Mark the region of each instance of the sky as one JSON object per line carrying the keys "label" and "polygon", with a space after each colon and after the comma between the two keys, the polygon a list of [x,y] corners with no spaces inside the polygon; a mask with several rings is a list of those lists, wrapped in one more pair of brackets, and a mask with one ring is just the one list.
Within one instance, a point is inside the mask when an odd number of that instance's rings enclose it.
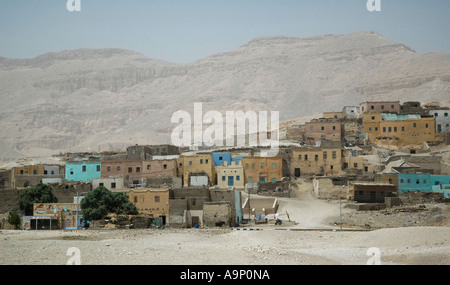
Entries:
{"label": "sky", "polygon": [[80,4],[80,11],[68,11],[67,6],[68,0],[0,0],[0,57],[15,58],[32,58],[45,53],[82,48],[121,48],[138,52],[148,57],[178,63],[188,63],[218,53],[232,50],[258,37],[287,36],[300,38],[330,34],[348,34],[361,31],[374,31],[395,42],[405,44],[420,54],[431,52],[443,52],[450,53],[450,0],[371,0],[380,2],[381,11],[370,12],[367,8],[367,0],[166,0],[77,0]]}

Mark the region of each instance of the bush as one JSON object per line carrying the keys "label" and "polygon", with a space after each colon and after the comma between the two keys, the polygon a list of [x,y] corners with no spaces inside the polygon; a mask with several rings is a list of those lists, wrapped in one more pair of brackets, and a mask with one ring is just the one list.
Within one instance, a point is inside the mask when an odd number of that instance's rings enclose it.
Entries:
{"label": "bush", "polygon": [[19,202],[19,206],[23,213],[27,216],[33,215],[33,203],[57,203],[58,201],[57,197],[53,194],[52,189],[49,185],[43,184],[41,183],[36,186],[32,188],[24,190],[20,193]]}
{"label": "bush", "polygon": [[126,194],[119,192],[112,192],[106,188],[102,186],[95,189],[87,194],[80,204],[83,215],[83,220],[98,220],[103,218],[107,215],[113,213],[118,214],[137,215],[138,211],[135,205],[130,202]]}
{"label": "bush", "polygon": [[9,214],[8,219],[8,223],[14,226],[15,229],[19,229],[21,222],[20,216],[14,211],[10,211]]}

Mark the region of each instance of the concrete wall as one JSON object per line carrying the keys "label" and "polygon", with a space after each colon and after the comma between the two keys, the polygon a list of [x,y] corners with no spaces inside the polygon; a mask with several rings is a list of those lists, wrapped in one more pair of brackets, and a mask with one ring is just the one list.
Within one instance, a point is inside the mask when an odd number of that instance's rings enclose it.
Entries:
{"label": "concrete wall", "polygon": [[120,177],[114,178],[94,178],[92,182],[92,188],[95,189],[101,185],[105,187],[109,190],[118,189],[123,189],[124,187],[124,179]]}
{"label": "concrete wall", "polygon": [[[69,181],[92,182],[92,179],[101,177],[101,162],[88,162],[85,161],[81,162],[67,162],[65,169],[65,181]],[[84,172],[83,167],[87,168]]]}

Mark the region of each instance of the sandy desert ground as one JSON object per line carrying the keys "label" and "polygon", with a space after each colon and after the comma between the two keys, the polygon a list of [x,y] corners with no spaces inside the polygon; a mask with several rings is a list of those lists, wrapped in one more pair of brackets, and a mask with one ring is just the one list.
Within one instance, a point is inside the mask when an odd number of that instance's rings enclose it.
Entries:
{"label": "sandy desert ground", "polygon": [[[84,230],[72,231],[22,231],[4,230],[0,232],[0,265],[62,265],[73,262],[76,255],[82,265],[360,265],[371,264],[394,265],[450,265],[450,223],[441,221],[440,226],[430,226],[422,222],[406,227],[402,226],[373,230],[360,230],[345,224],[359,214],[365,218],[379,216],[373,213],[358,213],[354,210],[342,207],[344,227],[342,232],[338,225],[340,214],[339,203],[317,200],[311,193],[308,184],[298,189],[294,198],[280,198],[280,213],[288,212],[291,223],[283,216],[284,223],[280,226],[268,224],[235,228],[195,229],[156,228],[144,229]],[[393,220],[397,220],[399,225],[404,225],[405,219],[420,220],[417,213],[406,213],[406,216],[393,215],[385,216]],[[445,207],[438,213],[448,218],[448,205],[435,205],[435,207]]]}

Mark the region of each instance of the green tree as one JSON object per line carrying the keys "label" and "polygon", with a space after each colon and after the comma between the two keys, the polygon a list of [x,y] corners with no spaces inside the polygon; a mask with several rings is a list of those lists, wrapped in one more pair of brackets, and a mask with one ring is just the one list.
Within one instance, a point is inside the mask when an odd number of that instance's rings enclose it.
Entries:
{"label": "green tree", "polygon": [[24,190],[20,193],[19,202],[19,206],[26,216],[30,216],[33,215],[33,203],[57,203],[58,201],[57,197],[53,194],[51,186],[41,183],[36,186],[29,189]]}
{"label": "green tree", "polygon": [[20,216],[14,211],[10,211],[9,214],[8,219],[8,223],[14,226],[15,229],[18,229],[20,227],[21,221]]}
{"label": "green tree", "polygon": [[96,220],[104,218],[107,215],[111,213],[120,214],[135,215],[139,213],[135,205],[131,202],[129,200],[126,194],[119,192],[113,192],[102,186],[100,186],[95,189],[87,194],[80,204],[83,215],[84,220]]}

